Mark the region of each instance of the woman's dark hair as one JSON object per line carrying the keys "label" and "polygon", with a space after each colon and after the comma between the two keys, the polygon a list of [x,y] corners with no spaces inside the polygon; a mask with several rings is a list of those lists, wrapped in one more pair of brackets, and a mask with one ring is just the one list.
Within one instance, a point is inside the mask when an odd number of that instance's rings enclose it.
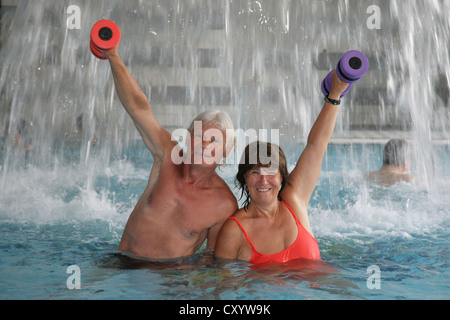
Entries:
{"label": "woman's dark hair", "polygon": [[[236,176],[236,184],[241,190],[241,195],[240,200],[245,194],[244,209],[245,211],[250,202],[250,195],[245,180],[245,176],[247,172],[255,168],[266,167],[273,167],[278,169],[281,175],[282,180],[280,192],[288,182],[288,175],[286,158],[284,152],[278,145],[266,142],[257,141],[247,145],[242,155],[238,168],[238,172]],[[281,201],[279,194],[278,197]]]}

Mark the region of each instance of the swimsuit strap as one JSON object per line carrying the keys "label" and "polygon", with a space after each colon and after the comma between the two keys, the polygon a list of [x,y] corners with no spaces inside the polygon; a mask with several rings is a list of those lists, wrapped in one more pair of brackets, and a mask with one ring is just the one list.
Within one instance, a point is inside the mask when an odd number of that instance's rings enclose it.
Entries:
{"label": "swimsuit strap", "polygon": [[229,217],[228,220],[234,220],[238,225],[241,229],[244,234],[244,235],[254,251],[256,251],[256,249],[249,237],[244,228],[238,219],[234,217]]}
{"label": "swimsuit strap", "polygon": [[316,242],[318,242],[317,241],[313,235],[308,231],[306,229],[295,214],[291,207],[285,202],[282,199],[282,202],[289,210],[292,214],[296,222],[299,229],[299,237],[297,238],[300,238],[300,232],[304,233],[310,237]]}
{"label": "swimsuit strap", "polygon": [[301,224],[301,223],[297,217],[292,209],[285,201],[281,200],[281,201],[288,209],[291,213],[295,220],[297,222]]}

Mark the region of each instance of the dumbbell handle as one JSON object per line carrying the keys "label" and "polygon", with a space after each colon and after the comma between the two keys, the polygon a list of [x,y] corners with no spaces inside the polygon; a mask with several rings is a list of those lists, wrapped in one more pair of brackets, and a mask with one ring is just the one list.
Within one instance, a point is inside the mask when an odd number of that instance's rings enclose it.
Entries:
{"label": "dumbbell handle", "polygon": [[[333,69],[333,70],[329,72],[325,78],[323,80],[321,86],[322,93],[326,96],[327,96],[330,94],[332,86],[332,73],[337,69]],[[344,97],[348,92],[351,88],[353,83],[349,83],[349,84],[345,90],[341,93],[340,98]]]}

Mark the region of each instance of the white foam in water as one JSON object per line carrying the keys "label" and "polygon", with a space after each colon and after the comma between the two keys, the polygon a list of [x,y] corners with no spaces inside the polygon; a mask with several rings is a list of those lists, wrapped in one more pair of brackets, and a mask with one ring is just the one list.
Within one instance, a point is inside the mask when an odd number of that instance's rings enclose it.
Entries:
{"label": "white foam in water", "polygon": [[56,170],[50,170],[30,166],[21,170],[9,173],[4,179],[4,185],[7,186],[0,195],[0,202],[2,206],[0,210],[0,218],[4,221],[8,221],[20,223],[30,223],[40,225],[45,224],[74,223],[92,220],[100,220],[122,224],[124,219],[123,213],[111,197],[111,191],[104,189],[87,189],[85,169],[79,166],[64,166]]}
{"label": "white foam in water", "polygon": [[[97,162],[95,166],[97,173],[92,178],[89,168],[82,165],[61,165],[54,168],[38,168],[31,165],[3,176],[2,184],[6,186],[0,196],[0,220],[17,223],[54,224],[80,223],[98,220],[107,222],[120,232],[124,226],[128,216],[146,184],[148,176],[147,169],[137,169],[129,160],[113,161],[108,167],[103,167]],[[425,235],[447,228],[448,212],[445,201],[448,182],[436,181],[443,193],[431,196],[423,186],[401,183],[390,188],[380,187],[361,183],[362,172],[355,170],[345,172],[322,172],[316,192],[312,195],[317,197],[325,193],[316,203],[312,200],[309,209],[310,222],[316,237],[366,237],[373,238],[396,237],[409,238],[415,235]],[[219,174],[223,176],[237,197],[241,195],[234,185],[235,166],[229,165],[219,169]],[[117,195],[121,190],[131,193],[119,199]],[[106,182],[98,184],[103,178]],[[136,190],[131,187],[138,184]]]}
{"label": "white foam in water", "polygon": [[148,170],[144,169],[137,169],[130,161],[124,160],[120,160],[112,162],[110,166],[104,168],[104,172],[105,176],[110,177],[117,176],[120,181],[127,179],[142,179],[147,180],[150,172],[150,167]]}
{"label": "white foam in water", "polygon": [[[350,187],[343,181],[342,173],[328,173],[320,180],[331,179],[337,185],[342,184],[338,188],[350,189],[354,198],[346,199],[337,192],[330,195],[338,205],[332,203],[328,209],[323,206],[318,207],[313,204],[309,208],[310,223],[316,236],[351,237],[369,237],[373,239],[377,237],[398,237],[409,238],[415,235],[425,235],[446,230],[448,222],[447,196],[444,190],[443,194],[430,195],[424,186],[401,183],[391,187],[383,187],[371,185],[365,183],[360,172],[353,171],[345,175],[351,180]],[[322,188],[319,181],[318,192]],[[447,182],[445,187],[449,187]]]}

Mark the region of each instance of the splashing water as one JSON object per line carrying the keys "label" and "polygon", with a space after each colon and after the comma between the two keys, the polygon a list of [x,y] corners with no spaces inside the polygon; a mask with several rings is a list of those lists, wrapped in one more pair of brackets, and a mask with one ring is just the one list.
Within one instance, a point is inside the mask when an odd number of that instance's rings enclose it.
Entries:
{"label": "splashing water", "polygon": [[[380,21],[379,28],[370,29],[368,20],[376,17],[369,9],[375,1],[262,1],[211,0],[193,1],[170,0],[150,1],[89,1],[34,1],[21,1],[14,13],[8,11],[2,16],[0,62],[0,136],[2,145],[0,156],[0,223],[12,234],[17,226],[36,225],[37,233],[49,226],[62,230],[74,226],[89,229],[62,238],[70,249],[72,241],[97,246],[82,246],[82,250],[114,250],[129,214],[146,185],[152,162],[151,154],[143,147],[133,123],[118,100],[108,62],[96,59],[89,50],[89,35],[92,24],[101,19],[112,19],[120,27],[122,35],[119,51],[125,63],[147,96],[158,120],[169,130],[187,127],[196,114],[208,108],[218,108],[229,112],[237,128],[279,129],[281,144],[292,168],[302,149],[309,131],[323,104],[319,84],[345,51],[352,49],[363,51],[370,59],[369,71],[344,98],[330,148],[325,158],[321,177],[310,204],[309,213],[312,227],[325,257],[338,264],[347,259],[346,253],[365,255],[367,246],[377,252],[395,240],[407,246],[408,241],[418,245],[418,252],[432,243],[445,248],[448,236],[449,160],[448,154],[450,113],[449,96],[450,70],[449,51],[450,1],[376,1]],[[381,143],[403,136],[413,144],[414,174],[421,178],[420,186],[398,185],[391,189],[372,186],[362,181],[363,173],[381,166]],[[80,7],[80,26],[71,30],[66,23],[74,14],[66,11],[71,4]],[[22,138],[33,146],[31,150],[14,145],[14,136],[23,123]],[[220,173],[232,187],[236,167],[228,166]],[[12,235],[4,241],[8,249],[15,240]],[[439,261],[423,268],[433,268]]]}

